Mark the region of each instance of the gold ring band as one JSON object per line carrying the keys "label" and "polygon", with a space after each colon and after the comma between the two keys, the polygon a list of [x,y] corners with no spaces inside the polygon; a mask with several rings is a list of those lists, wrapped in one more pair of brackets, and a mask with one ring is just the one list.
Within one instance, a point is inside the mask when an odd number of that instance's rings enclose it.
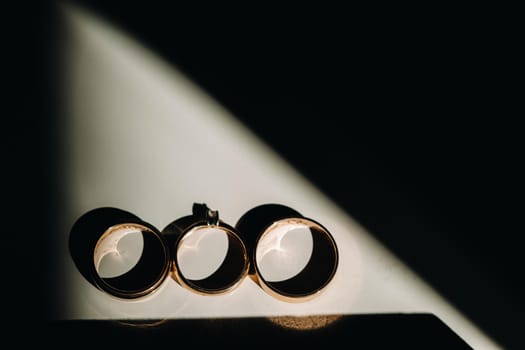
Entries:
{"label": "gold ring band", "polygon": [[[71,255],[79,271],[90,283],[99,289],[113,296],[124,299],[134,299],[143,297],[155,291],[163,282],[169,273],[171,263],[167,246],[163,236],[155,227],[126,211],[110,207],[102,207],[90,211],[81,216],[74,224],[70,232],[69,246]],[[135,264],[127,271],[116,276],[107,277],[100,274],[98,266],[103,256],[110,252],[118,253],[116,247],[120,240],[131,232],[140,233],[143,244],[142,251]]]}
{"label": "gold ring band", "polygon": [[[268,294],[280,300],[288,302],[302,302],[310,300],[320,294],[328,285],[335,275],[338,265],[338,248],[332,235],[325,227],[316,221],[305,217],[293,209],[279,204],[265,204],[254,208],[245,213],[239,220],[236,225],[237,230],[242,233],[242,237],[247,244],[251,260],[250,277]],[[270,281],[265,278],[258,263],[258,248],[267,236],[281,229],[286,226],[304,227],[310,231],[313,243],[311,255],[307,263],[301,271],[292,277],[279,281]]]}
{"label": "gold ring band", "polygon": [[[211,210],[204,204],[195,203],[193,206],[193,214],[179,218],[168,225],[162,230],[162,234],[166,237],[171,252],[172,262],[171,275],[174,280],[182,286],[191,291],[203,295],[218,295],[227,293],[236,289],[248,274],[250,264],[246,246],[235,228],[225,223],[219,219],[218,211]],[[204,278],[194,279],[188,277],[183,273],[177,254],[188,238],[199,233],[206,230],[215,231],[226,234],[228,242],[228,247],[224,259],[218,268],[210,275]]]}

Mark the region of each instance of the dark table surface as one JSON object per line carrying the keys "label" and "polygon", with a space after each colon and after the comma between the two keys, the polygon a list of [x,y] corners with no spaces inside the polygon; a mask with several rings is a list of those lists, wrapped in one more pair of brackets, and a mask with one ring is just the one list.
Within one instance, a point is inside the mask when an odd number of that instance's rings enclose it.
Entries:
{"label": "dark table surface", "polygon": [[[53,345],[63,344],[99,347],[113,346],[128,348],[178,346],[242,349],[249,348],[263,349],[288,348],[340,348],[363,349],[472,349],[463,340],[435,316],[428,314],[371,314],[350,316],[336,315],[309,317],[241,318],[213,319],[164,320],[126,321],[79,320],[75,321],[56,321],[48,323],[38,339],[38,344]],[[68,340],[64,339],[63,334],[68,334]]]}

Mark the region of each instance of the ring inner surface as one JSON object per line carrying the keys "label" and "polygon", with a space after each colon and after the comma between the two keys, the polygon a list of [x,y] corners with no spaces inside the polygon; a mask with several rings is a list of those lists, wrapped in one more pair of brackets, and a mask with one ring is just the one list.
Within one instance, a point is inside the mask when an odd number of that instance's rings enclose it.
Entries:
{"label": "ring inner surface", "polygon": [[245,246],[237,234],[225,227],[216,225],[203,225],[194,227],[185,234],[178,243],[176,249],[176,259],[175,263],[179,278],[190,288],[203,293],[219,293],[233,289],[247,273],[248,265],[248,259]]}

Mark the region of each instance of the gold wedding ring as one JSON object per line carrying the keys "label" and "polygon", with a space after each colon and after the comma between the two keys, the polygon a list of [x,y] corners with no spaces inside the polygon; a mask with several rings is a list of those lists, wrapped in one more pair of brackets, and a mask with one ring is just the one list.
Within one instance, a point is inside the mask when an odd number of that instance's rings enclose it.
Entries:
{"label": "gold wedding ring", "polygon": [[[79,271],[90,283],[99,289],[113,296],[124,299],[134,299],[143,297],[153,292],[161,285],[168,275],[170,270],[170,264],[169,252],[164,238],[156,228],[131,213],[113,207],[102,207],[90,211],[81,216],[74,224],[70,232],[69,246],[71,255]],[[114,263],[121,264],[126,260],[126,252],[118,246],[132,235],[141,245],[140,250],[130,246],[127,250],[135,250],[134,261],[128,262],[126,270],[110,275],[104,275],[100,270],[101,261],[110,256]]]}
{"label": "gold wedding ring", "polygon": [[[316,221],[305,217],[293,209],[279,204],[265,204],[254,208],[245,213],[237,222],[236,226],[247,246],[251,261],[250,277],[268,294],[280,300],[288,302],[304,302],[317,296],[327,287],[335,275],[338,265],[338,248],[330,232],[322,225]],[[285,234],[294,234],[298,229],[309,232],[311,236],[312,248],[310,256],[304,267],[297,274],[282,280],[269,280],[262,271],[259,261],[260,256],[269,250],[268,245],[279,244]],[[282,251],[281,247],[275,245],[274,250]]]}
{"label": "gold wedding ring", "polygon": [[[163,229],[162,233],[167,239],[172,258],[171,277],[182,286],[191,291],[203,295],[218,295],[227,293],[237,288],[247,275],[250,263],[246,248],[236,229],[220,220],[218,211],[209,209],[205,204],[194,203],[193,208],[193,214],[175,220]],[[206,234],[217,235],[227,235],[227,248],[223,260],[217,268],[205,277],[196,278],[187,275],[184,271],[179,257],[182,250],[188,249],[186,242],[194,240],[197,236]]]}

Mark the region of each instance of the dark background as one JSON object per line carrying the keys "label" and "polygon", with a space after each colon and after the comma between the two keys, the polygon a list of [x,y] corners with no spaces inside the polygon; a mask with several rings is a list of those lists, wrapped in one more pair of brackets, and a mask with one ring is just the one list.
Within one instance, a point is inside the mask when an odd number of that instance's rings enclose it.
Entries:
{"label": "dark background", "polygon": [[[522,264],[522,138],[524,59],[522,51],[524,28],[519,11],[502,2],[369,2],[342,6],[298,4],[294,6],[260,4],[253,6],[182,5],[175,2],[73,1],[97,12],[178,67],[212,95],[388,247],[493,338],[510,349],[525,344],[521,338],[524,292]],[[60,192],[59,163],[57,157],[60,135],[59,57],[57,53],[62,32],[55,6],[43,3],[15,20],[10,32],[20,33],[12,58],[24,64],[10,89],[21,98],[8,133],[8,153],[16,171],[4,170],[20,192],[8,200],[14,210],[9,220],[16,235],[36,249],[11,249],[20,260],[27,262],[40,287],[50,283],[47,267],[53,252],[46,253],[59,214]],[[53,309],[34,289],[26,300],[36,315]],[[15,273],[8,277],[24,286],[28,276]],[[31,221],[44,224],[23,230]]]}

